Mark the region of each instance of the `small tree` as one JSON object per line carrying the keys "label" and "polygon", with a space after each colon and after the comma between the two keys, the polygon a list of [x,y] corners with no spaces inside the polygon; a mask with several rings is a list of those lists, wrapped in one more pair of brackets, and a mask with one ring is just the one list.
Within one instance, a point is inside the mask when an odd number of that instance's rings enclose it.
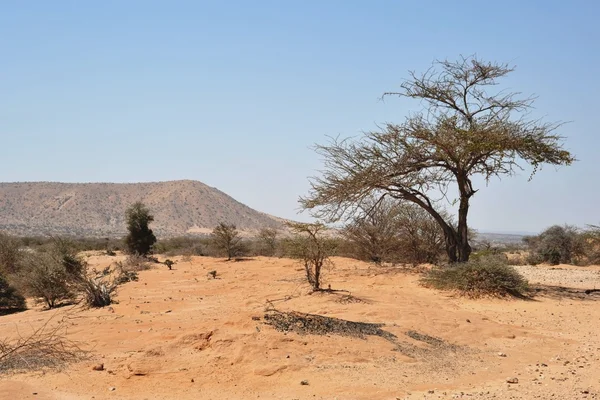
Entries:
{"label": "small tree", "polygon": [[128,208],[126,212],[127,222],[127,227],[129,232],[125,240],[127,248],[130,254],[134,254],[142,256],[146,256],[151,253],[153,245],[155,244],[157,239],[149,227],[149,223],[154,222],[154,218],[150,213],[149,209],[141,202],[136,202]]}
{"label": "small tree", "polygon": [[260,246],[260,254],[267,256],[273,256],[277,249],[277,238],[279,233],[277,229],[271,228],[264,228],[259,231],[257,236]]}
{"label": "small tree", "polygon": [[326,266],[333,251],[333,244],[322,236],[327,226],[319,223],[309,224],[311,223],[298,223],[290,222],[286,225],[297,235],[289,241],[289,252],[293,258],[299,259],[303,263],[307,279],[313,290],[317,291],[321,290],[321,280],[322,268]]}
{"label": "small tree", "polygon": [[241,255],[243,251],[243,247],[242,240],[234,224],[226,224],[222,222],[212,230],[212,241],[213,245],[217,250],[221,251],[227,255],[227,259],[228,261],[237,256]]}
{"label": "small tree", "polygon": [[[326,159],[324,176],[312,179],[309,196],[299,199],[303,208],[313,210],[314,215],[332,221],[349,217],[366,197],[386,195],[411,202],[424,210],[438,223],[444,234],[446,252],[450,262],[467,262],[472,251],[469,243],[467,218],[471,199],[477,191],[472,182],[473,177],[479,175],[487,181],[494,177],[510,176],[524,164],[532,165],[534,174],[544,164],[557,165],[570,165],[575,159],[562,145],[562,137],[554,133],[560,124],[546,123],[526,118],[533,104],[533,98],[518,98],[518,94],[495,90],[499,80],[515,69],[507,65],[487,62],[471,57],[454,61],[439,61],[423,75],[412,73],[410,79],[403,83],[400,92],[385,93],[384,96],[397,95],[417,100],[426,106],[423,112],[409,115],[402,124],[386,124],[380,131],[370,132],[358,140],[334,140],[328,145],[317,145],[317,151]],[[452,186],[456,189],[458,209],[457,224],[452,223],[442,214],[438,199],[442,199]]]}

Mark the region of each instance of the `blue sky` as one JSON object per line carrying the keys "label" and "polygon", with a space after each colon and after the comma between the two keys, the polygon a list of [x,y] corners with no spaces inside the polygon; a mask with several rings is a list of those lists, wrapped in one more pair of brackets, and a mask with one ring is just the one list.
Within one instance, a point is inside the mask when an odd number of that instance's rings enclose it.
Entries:
{"label": "blue sky", "polygon": [[420,105],[401,99],[378,100],[383,92],[397,89],[409,70],[424,71],[434,59],[455,59],[460,55],[476,54],[482,59],[513,63],[518,68],[504,83],[507,89],[540,96],[533,115],[552,121],[572,121],[559,131],[580,161],[570,168],[546,168],[528,183],[528,172],[482,187],[472,201],[470,221],[475,228],[486,231],[537,231],[555,223],[599,223],[600,172],[598,131],[600,42],[600,7],[596,1],[505,1],[501,3],[474,1],[142,1],[7,1],[0,2],[0,181],[126,182],[195,179],[214,186],[250,206],[281,217],[307,219],[298,215],[297,198],[308,191],[307,177],[316,174],[322,162],[310,148],[313,143],[325,141],[326,135],[355,136],[381,122],[401,122],[407,113]]}

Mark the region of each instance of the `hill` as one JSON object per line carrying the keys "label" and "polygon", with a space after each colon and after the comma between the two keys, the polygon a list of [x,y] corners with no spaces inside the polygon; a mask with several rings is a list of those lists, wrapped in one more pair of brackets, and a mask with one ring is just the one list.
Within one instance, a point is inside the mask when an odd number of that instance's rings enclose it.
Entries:
{"label": "hill", "polygon": [[253,209],[237,201],[223,192],[197,181],[184,180],[178,181],[143,183],[69,183],[43,182],[0,183],[0,230],[19,235],[59,235],[113,237],[123,236],[126,232],[125,209],[137,200],[144,202],[151,210],[156,219],[152,227],[158,237],[169,237],[195,233],[199,234],[208,233],[220,222],[233,223],[242,231],[251,232],[264,227],[278,227],[282,225],[281,220]]}

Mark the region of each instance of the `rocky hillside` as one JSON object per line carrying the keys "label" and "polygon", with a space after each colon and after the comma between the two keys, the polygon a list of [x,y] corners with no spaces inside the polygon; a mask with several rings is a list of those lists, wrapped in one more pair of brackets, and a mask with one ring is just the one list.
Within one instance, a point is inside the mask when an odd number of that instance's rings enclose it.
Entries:
{"label": "rocky hillside", "polygon": [[178,236],[193,233],[201,234],[210,232],[219,222],[234,223],[240,230],[252,232],[264,227],[281,227],[281,220],[250,208],[218,190],[197,181],[186,181],[123,184],[111,183],[62,183],[46,182],[0,183],[0,230],[19,235],[59,235],[117,237],[125,234],[126,230],[124,213],[127,207],[136,201],[142,201],[150,208],[156,219],[152,226],[158,237]]}

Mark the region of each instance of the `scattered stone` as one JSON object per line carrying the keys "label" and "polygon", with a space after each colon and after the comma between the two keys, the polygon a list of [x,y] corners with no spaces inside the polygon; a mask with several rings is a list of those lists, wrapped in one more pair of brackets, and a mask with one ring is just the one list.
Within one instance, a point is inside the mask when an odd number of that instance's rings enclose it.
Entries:
{"label": "scattered stone", "polygon": [[93,366],[92,370],[97,371],[103,371],[104,369],[104,364],[102,363],[100,364],[96,364],[98,365]]}
{"label": "scattered stone", "polygon": [[308,380],[303,380],[299,383],[302,385],[309,385],[309,384]]}
{"label": "scattered stone", "polygon": [[519,379],[515,377],[511,378],[508,378],[506,382],[510,384],[517,384],[519,383]]}
{"label": "scattered stone", "polygon": [[256,321],[260,321],[260,316],[252,316],[252,320]]}
{"label": "scattered stone", "polygon": [[195,382],[193,378],[191,379],[191,383],[194,383]]}
{"label": "scattered stone", "polygon": [[505,353],[501,352],[499,352],[498,355],[500,357],[507,357],[507,355]]}
{"label": "scattered stone", "polygon": [[467,324],[468,323],[471,323],[470,319],[466,319]]}
{"label": "scattered stone", "polygon": [[116,387],[111,387],[110,386],[109,391],[115,391],[116,389]]}

